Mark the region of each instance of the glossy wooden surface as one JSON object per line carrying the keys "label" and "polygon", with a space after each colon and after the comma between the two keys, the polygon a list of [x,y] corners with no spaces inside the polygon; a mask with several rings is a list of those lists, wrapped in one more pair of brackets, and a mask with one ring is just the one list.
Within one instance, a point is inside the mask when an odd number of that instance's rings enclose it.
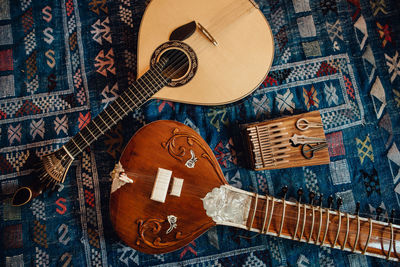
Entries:
{"label": "glossy wooden surface", "polygon": [[171,33],[177,28],[192,21],[199,23],[217,40],[218,46],[214,45],[197,29],[193,35],[184,41],[194,50],[198,59],[198,69],[193,79],[188,83],[180,87],[165,87],[153,97],[181,102],[208,105],[223,104],[235,101],[251,93],[264,79],[272,63],[274,52],[273,37],[269,26],[263,14],[248,0],[152,0],[146,9],[141,22],[138,44],[138,77],[148,70],[151,57],[157,47],[168,40]]}
{"label": "glossy wooden surface", "polygon": [[[133,184],[126,184],[110,195],[110,214],[112,223],[116,232],[125,243],[135,249],[143,252],[156,254],[173,251],[185,245],[203,233],[209,228],[215,224],[206,214],[203,208],[202,198],[214,188],[226,183],[224,176],[211,150],[205,141],[192,129],[182,124],[171,121],[156,121],[144,127],[135,134],[126,147],[121,157],[120,161],[128,177],[133,180]],[[156,202],[150,199],[158,167],[173,171],[171,176],[184,179],[181,197],[167,195],[165,203]],[[177,228],[170,233],[166,234],[169,224],[166,218],[170,215],[177,216]],[[190,149],[194,152],[197,158],[194,168],[189,168],[184,165],[191,156]]]}
{"label": "glossy wooden surface", "polygon": [[[282,221],[282,217],[284,218],[280,237],[286,238],[318,245],[322,245],[361,254],[376,256],[387,259],[390,255],[390,260],[400,261],[400,227],[397,225],[393,225],[393,235],[391,238],[391,228],[389,222],[382,222],[359,217],[359,221],[356,215],[339,212],[335,210],[310,205],[300,204],[300,211],[298,203],[286,202],[284,216],[282,216],[283,212],[283,200],[274,198],[274,208],[272,211],[272,198],[269,199],[267,208],[267,202],[264,196],[258,198],[256,211],[254,220],[252,226],[250,217],[247,222],[247,227],[257,232],[263,228],[266,214],[267,214],[267,223],[271,216],[271,223],[268,230],[268,234],[277,236],[280,232]],[[253,198],[250,214],[254,212],[255,198]],[[372,231],[368,243],[367,243],[370,227],[370,221],[372,224]],[[389,247],[391,242],[392,244],[389,255]],[[360,222],[359,231],[358,230],[358,221]],[[349,228],[347,228],[347,222],[348,220]],[[326,217],[329,211],[329,218]],[[299,226],[296,232],[296,225]],[[267,230],[265,227],[265,234]],[[325,232],[326,236],[324,240]]]}

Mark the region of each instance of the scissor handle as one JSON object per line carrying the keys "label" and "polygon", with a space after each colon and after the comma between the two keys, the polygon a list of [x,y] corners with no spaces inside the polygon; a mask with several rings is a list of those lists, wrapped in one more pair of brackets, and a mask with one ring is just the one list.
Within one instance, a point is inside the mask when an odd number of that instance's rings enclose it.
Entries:
{"label": "scissor handle", "polygon": [[304,158],[308,159],[312,159],[314,156],[314,151],[313,147],[309,144],[303,144],[301,148],[301,152],[304,157]]}

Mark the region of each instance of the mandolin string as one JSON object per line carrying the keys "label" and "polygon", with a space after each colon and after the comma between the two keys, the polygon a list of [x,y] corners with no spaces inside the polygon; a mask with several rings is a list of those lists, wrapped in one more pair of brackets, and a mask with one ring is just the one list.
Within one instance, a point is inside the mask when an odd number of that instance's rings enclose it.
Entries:
{"label": "mandolin string", "polygon": [[[119,114],[110,114],[112,115],[110,116],[106,116],[105,119],[107,124],[111,124],[112,125],[116,120],[117,124],[120,119],[122,119]],[[88,140],[81,138],[82,140],[75,140],[73,141],[78,141],[77,144],[80,147],[86,147],[87,140],[90,144],[91,143],[101,135],[99,134],[96,138],[91,136],[92,135],[86,136],[92,139]],[[180,61],[176,60],[174,64],[176,63],[181,64],[183,59],[186,63],[184,64],[169,76],[169,77],[173,77],[173,75],[177,73],[187,66],[186,56],[182,56]],[[252,4],[251,7],[243,12],[237,16],[235,17],[239,17],[246,13],[254,7]],[[206,46],[202,46],[204,47],[198,47],[196,50],[198,51],[197,54],[200,54]],[[214,24],[210,23],[208,23],[212,26],[209,26],[210,29],[219,26],[217,22],[213,25]],[[220,23],[219,24],[221,24],[224,20],[219,16],[214,19],[218,19]],[[75,148],[73,154],[74,154],[78,153],[79,149],[80,148]],[[227,11],[225,17],[232,13],[233,15],[234,11],[229,11],[228,13]],[[138,92],[141,96],[142,95],[142,91],[135,88],[137,93]],[[196,35],[193,41],[203,36],[199,35]],[[143,99],[139,99],[139,97],[135,97],[141,102],[146,99],[145,98],[144,96]],[[150,97],[148,93],[148,91],[144,90],[144,94],[145,93]],[[238,9],[234,5],[233,10],[234,10]],[[141,107],[143,103],[141,103],[137,108]],[[242,5],[240,2],[238,7],[241,7]],[[108,128],[104,130],[104,131],[108,131]],[[152,68],[150,68],[149,71],[152,71]],[[141,76],[137,81],[140,81]],[[180,54],[177,52],[175,52],[175,54]],[[128,90],[128,93],[132,91]],[[111,116],[115,115],[115,118]],[[217,33],[217,30],[215,30],[214,35],[216,31]],[[154,94],[152,91],[152,96]],[[117,101],[118,99],[114,100]],[[106,106],[104,109],[107,108]],[[151,87],[150,90],[151,91]]]}
{"label": "mandolin string", "polygon": [[[186,62],[183,66],[174,71],[173,67],[170,68],[173,70],[166,74],[167,78],[173,77],[177,72],[178,74],[181,69],[187,65],[186,56],[178,52],[172,52],[171,55],[171,60],[173,60],[172,64],[168,65],[170,66],[173,64],[181,64],[182,62]],[[147,90],[143,90],[139,89],[135,87],[134,82],[125,92],[128,94],[133,91],[133,93],[139,93],[139,96],[135,97],[138,101],[143,102],[136,108],[140,108],[144,103],[146,98],[143,93],[147,94],[149,97],[154,94],[154,93],[148,85],[144,85],[153,93],[150,95]],[[77,154],[80,148],[87,147],[87,141],[91,143],[96,139],[91,134],[85,139],[81,138],[81,140],[74,140],[78,147],[74,146],[72,149],[68,150],[73,154]],[[106,113],[109,115],[101,119],[106,123],[110,125],[115,124],[119,123],[117,122],[122,119],[120,115],[111,113],[111,114]],[[138,80],[147,74],[150,72],[146,72],[145,74],[141,76]],[[105,133],[109,129],[104,129],[103,129]],[[158,82],[156,86],[161,86]],[[137,83],[144,89],[143,86]],[[154,69],[150,68],[149,71]],[[115,101],[114,102],[118,100],[119,96]],[[134,104],[139,104],[138,102]],[[107,108],[106,106],[103,110]],[[82,132],[83,129],[79,131]],[[160,75],[160,73],[156,73]]]}

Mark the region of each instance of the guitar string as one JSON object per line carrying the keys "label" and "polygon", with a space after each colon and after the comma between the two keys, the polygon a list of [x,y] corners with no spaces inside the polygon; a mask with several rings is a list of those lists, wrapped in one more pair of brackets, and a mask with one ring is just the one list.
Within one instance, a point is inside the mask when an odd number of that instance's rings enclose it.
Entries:
{"label": "guitar string", "polygon": [[[90,134],[91,131],[89,127],[85,127],[79,132],[81,133],[86,128],[87,132],[89,132],[89,135],[85,136],[90,139],[92,135],[92,140],[88,140],[84,138],[81,134],[81,141],[77,140],[73,140],[75,144],[75,145],[80,146],[76,148],[72,154],[77,154],[87,147],[86,144],[89,146],[92,142],[98,138],[102,132],[107,131],[110,127],[107,126],[110,125],[117,124],[119,120],[118,117],[123,118],[116,112],[112,112],[111,115],[110,115],[106,109],[104,114],[102,115],[107,114],[106,118],[105,122],[107,129],[99,129],[99,134],[96,135],[96,137],[92,134]],[[187,65],[187,61],[186,63],[176,70],[170,77],[182,70],[182,68],[186,67]],[[115,103],[121,107],[121,106],[117,101],[121,98],[117,98],[114,102],[110,104],[112,109],[115,111],[114,107],[111,105]],[[239,17],[246,13],[251,9],[254,8],[251,4],[251,7],[243,12],[238,16],[235,17]],[[202,53],[203,48],[198,47],[198,54]],[[211,28],[216,27],[218,23],[213,24],[209,23],[214,26],[210,26],[208,27]],[[143,87],[136,91],[143,96],[141,90],[139,90],[144,88]],[[134,97],[137,98],[142,103],[145,99],[146,100],[144,96],[143,99],[139,99],[138,97]],[[195,40],[201,37],[200,35],[196,35],[194,39]],[[138,104],[140,105],[136,105],[136,109],[137,108],[141,107],[143,103]],[[137,81],[140,86],[141,77],[140,77]],[[96,123],[95,119],[100,116],[96,116],[96,118],[92,120],[95,122],[92,124],[96,124]],[[220,18],[219,18],[219,22],[224,22],[224,20]],[[127,115],[127,112],[121,108],[120,109]],[[100,117],[99,119],[104,121],[104,117]],[[145,74],[152,70],[151,67]],[[243,3],[239,3],[239,7],[241,7]],[[148,91],[144,90],[144,93],[148,94]],[[183,55],[182,60],[186,60],[186,59]],[[144,78],[148,78],[146,76],[142,75]],[[234,11],[237,7],[233,7]],[[115,118],[111,116],[115,115],[116,115]],[[231,12],[227,12],[228,15]],[[180,52],[176,52],[177,55]],[[130,91],[132,90],[128,90],[128,94]],[[93,128],[92,131],[96,131]],[[225,23],[229,25],[230,24],[225,22]],[[129,107],[129,108],[131,112],[131,108]],[[218,19],[216,16],[215,19]],[[125,99],[121,99],[122,101]],[[107,118],[108,116],[109,118],[108,120]],[[156,85],[158,86],[157,82]],[[151,97],[150,95],[147,96]]]}
{"label": "guitar string", "polygon": [[[142,173],[129,171],[130,170],[125,170],[124,174],[131,175],[134,179],[147,178],[151,178],[141,181],[142,182],[147,185],[154,185],[155,175],[147,175]],[[372,213],[367,213],[360,212],[358,213],[359,217],[366,216],[362,218],[368,219],[371,214]],[[265,214],[265,210],[262,208],[258,209],[257,210],[257,214],[261,213],[263,215]],[[198,188],[198,186],[192,186],[188,185],[188,189],[194,192],[193,188],[194,189]],[[302,205],[305,204],[309,207],[315,206],[313,207],[317,208],[320,207],[320,206],[303,203],[299,203]],[[350,214],[352,213],[346,212],[342,212],[342,215],[346,213],[349,213],[349,215],[353,215],[355,216],[358,214]],[[336,209],[322,208],[323,210],[328,209],[332,211],[337,211]],[[280,198],[274,197],[276,203],[276,200],[281,200]],[[297,202],[289,200],[287,200],[293,203],[297,204]],[[265,199],[261,198],[259,193],[259,199],[261,199],[265,201]],[[197,194],[192,194],[193,196],[197,196]],[[400,228],[400,224],[395,224],[398,225]],[[202,199],[205,196],[201,196]],[[258,208],[261,205],[257,205]],[[386,223],[388,222],[384,222],[382,223]],[[291,204],[286,204],[289,205]],[[373,220],[376,221],[378,220]]]}
{"label": "guitar string", "polygon": [[[143,93],[145,93],[150,97],[151,97],[142,85],[138,81],[143,78],[148,78],[145,75],[149,74],[153,69],[151,68],[127,89],[120,95],[132,93],[132,98],[137,99],[140,103],[132,103],[138,108],[147,100]],[[121,98],[119,96],[116,100],[105,108],[103,110],[100,114],[93,119],[93,121],[101,115],[107,114],[107,116],[99,118],[108,129],[100,129],[104,132],[108,131],[109,128],[108,125],[113,125],[119,123],[117,122],[123,118],[114,112],[108,113],[107,108]],[[86,148],[88,142],[92,143],[94,141],[100,136],[101,131],[99,131],[99,135],[95,138],[94,136],[90,137],[90,135],[86,137],[92,139],[85,139],[81,135],[81,140],[74,138],[87,127],[86,126],[81,130],[71,139],[74,145],[74,147],[68,151],[74,155]],[[178,56],[172,64],[176,64],[176,63],[180,64],[185,61],[186,63],[177,70],[171,69],[174,72],[169,72],[166,76],[168,78],[172,77],[177,73],[182,70],[183,67],[188,64],[186,60],[186,56],[178,52],[174,52],[173,57]],[[151,90],[156,88],[151,88],[147,86],[152,92],[152,96],[155,93]],[[140,93],[141,97],[135,95],[135,92]],[[136,88],[135,84],[137,82],[140,88]],[[157,77],[157,74],[160,75],[162,74],[158,73],[152,78],[155,80],[154,77]],[[155,83],[157,88],[161,84]]]}
{"label": "guitar string", "polygon": [[[148,184],[150,188],[154,184],[154,180],[155,176],[151,175],[146,175],[135,172],[127,171],[124,173],[134,178],[134,180],[139,178],[141,183]],[[330,218],[331,223],[328,227],[329,227],[331,233],[337,233],[338,221],[338,217],[337,210],[326,208],[322,208],[325,215],[327,211],[333,212],[336,214],[329,214],[333,216]],[[372,245],[375,242],[383,241],[386,243],[394,242],[394,247],[398,247],[399,240],[389,238],[381,236],[382,237],[375,235],[370,236],[369,246],[366,248],[373,248]],[[359,235],[360,237],[356,245],[358,247],[362,250],[356,250],[361,253],[364,248],[366,238],[370,235],[360,230]],[[321,237],[321,233],[318,237],[313,234],[310,236],[312,237],[311,242],[307,241],[310,235],[308,232],[308,235],[304,235],[300,241],[297,234],[294,240],[309,243],[315,243]],[[374,224],[374,230],[377,227],[386,229],[389,225],[389,222],[383,222],[375,220],[371,220]],[[341,237],[347,233],[353,236],[358,233],[353,229],[349,228],[349,232],[345,227],[341,227],[339,233]],[[257,209],[257,213],[256,218],[259,218],[258,221],[262,221],[262,219],[265,215],[264,209]],[[282,215],[281,212],[277,212],[277,208],[272,214],[278,223],[278,225]],[[348,238],[345,246],[350,249],[354,247],[354,239]],[[341,225],[345,224],[347,220],[346,214],[352,215],[349,213],[341,212],[342,220]],[[287,223],[287,219],[293,220],[297,220],[297,213],[295,216],[288,214],[284,216]],[[335,247],[335,249],[340,249],[343,245],[343,238],[340,237],[339,241]],[[363,213],[359,213],[360,217],[360,222],[364,224],[369,224],[369,221],[365,221],[362,219],[369,219],[366,217],[362,217]],[[388,244],[384,244],[382,248],[376,249],[387,253]],[[186,191],[198,188],[197,186],[192,186],[185,184]],[[351,223],[350,227],[355,225],[353,224],[358,220],[355,218],[350,218]],[[394,234],[395,236],[400,234],[400,228],[393,228],[397,231]],[[275,229],[277,231],[270,231],[261,234],[273,234],[279,232]],[[307,205],[307,213],[311,211],[312,205]],[[331,245],[332,243],[327,238],[327,242],[324,242],[325,245]],[[369,253],[380,255],[379,253],[373,252],[367,250],[368,254]],[[266,217],[271,217],[271,212],[267,212],[268,216]],[[396,251],[392,249],[392,254],[396,255]],[[318,216],[314,216],[314,218],[319,217],[319,212],[315,212]],[[301,215],[303,218],[305,213],[301,211]],[[274,197],[274,202],[280,199]],[[197,197],[202,198],[196,194],[191,194]],[[322,207],[317,206],[313,207],[318,209]],[[380,224],[384,223],[388,224],[387,226]],[[290,233],[286,236],[292,237]],[[307,218],[312,218],[312,216],[307,216]],[[309,221],[311,220],[306,220],[309,226]],[[394,224],[392,226],[398,226],[400,225]],[[149,179],[140,179],[142,178],[151,178]],[[316,226],[320,226],[318,222]],[[254,229],[260,229],[252,227]],[[363,239],[363,242],[359,241]],[[396,256],[390,256],[393,258]],[[293,205],[287,204],[288,205],[292,206]],[[315,236],[317,238],[312,238]],[[260,212],[262,216],[260,216]],[[333,227],[334,225],[336,229]]]}

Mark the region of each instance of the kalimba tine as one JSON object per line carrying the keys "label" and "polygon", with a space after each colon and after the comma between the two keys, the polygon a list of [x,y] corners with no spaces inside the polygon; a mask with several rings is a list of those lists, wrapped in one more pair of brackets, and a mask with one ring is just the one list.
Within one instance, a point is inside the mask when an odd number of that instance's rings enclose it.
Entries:
{"label": "kalimba tine", "polygon": [[[328,145],[323,144],[326,140],[321,117],[319,111],[312,111],[312,112],[256,123],[242,125],[242,134],[244,137],[245,146],[248,154],[248,160],[251,168],[255,170],[277,169],[295,167],[316,165],[329,164],[329,160]],[[305,143],[307,150],[312,152],[311,156],[306,157],[302,151],[304,145],[295,145],[290,140],[294,137],[301,137],[304,139],[316,139],[315,144],[320,144],[315,146],[310,145],[309,142]]]}

